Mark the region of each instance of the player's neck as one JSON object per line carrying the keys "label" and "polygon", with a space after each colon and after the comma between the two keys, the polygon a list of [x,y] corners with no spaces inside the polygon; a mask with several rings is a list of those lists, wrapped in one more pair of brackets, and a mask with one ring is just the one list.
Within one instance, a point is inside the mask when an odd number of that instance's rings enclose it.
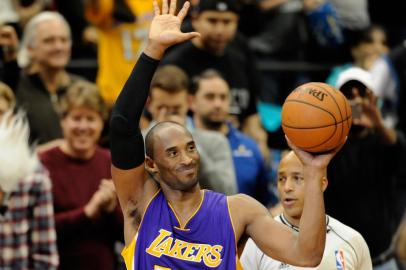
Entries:
{"label": "player's neck", "polygon": [[201,204],[204,197],[204,191],[197,185],[195,189],[187,192],[170,190],[163,190],[163,191],[168,202],[171,206],[180,220],[183,225],[193,215]]}

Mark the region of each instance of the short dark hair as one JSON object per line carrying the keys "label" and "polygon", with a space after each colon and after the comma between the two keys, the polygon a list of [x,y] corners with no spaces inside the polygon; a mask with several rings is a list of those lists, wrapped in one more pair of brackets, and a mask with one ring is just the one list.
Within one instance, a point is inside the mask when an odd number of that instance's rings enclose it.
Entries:
{"label": "short dark hair", "polygon": [[166,66],[159,67],[155,73],[152,79],[150,86],[151,89],[155,88],[159,88],[166,92],[172,93],[176,93],[183,90],[187,90],[189,85],[189,80],[187,74],[180,68],[174,65],[164,65]]}
{"label": "short dark hair", "polygon": [[190,88],[189,87],[189,92],[191,95],[195,95],[198,90],[199,89],[201,80],[208,79],[219,78],[227,82],[222,74],[218,70],[214,69],[209,69],[205,70],[197,76],[193,77]]}

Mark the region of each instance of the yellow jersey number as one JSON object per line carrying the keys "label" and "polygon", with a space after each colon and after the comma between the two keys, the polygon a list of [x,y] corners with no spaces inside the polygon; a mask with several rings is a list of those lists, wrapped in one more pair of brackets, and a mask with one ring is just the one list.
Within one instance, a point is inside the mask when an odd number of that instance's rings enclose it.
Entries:
{"label": "yellow jersey number", "polygon": [[154,265],[154,270],[172,270],[172,269],[160,266]]}

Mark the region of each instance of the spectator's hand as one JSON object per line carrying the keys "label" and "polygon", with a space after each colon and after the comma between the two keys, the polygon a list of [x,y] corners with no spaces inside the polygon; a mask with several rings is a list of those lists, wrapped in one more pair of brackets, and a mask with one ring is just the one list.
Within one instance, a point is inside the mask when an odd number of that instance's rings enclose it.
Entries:
{"label": "spectator's hand", "polygon": [[11,61],[16,60],[17,56],[17,52],[19,44],[19,42],[15,29],[11,26],[6,25],[2,25],[1,27],[0,25],[0,46],[3,50],[5,61]]}
{"label": "spectator's hand", "polygon": [[94,193],[92,197],[86,206],[85,205],[84,211],[87,217],[94,219],[98,218],[104,212],[112,212],[116,208],[117,204],[117,199],[114,185],[112,181],[106,179],[102,179],[98,190]]}
{"label": "spectator's hand", "polygon": [[93,26],[87,26],[84,30],[82,35],[82,39],[84,42],[84,43],[97,45],[99,37],[97,28]]}
{"label": "spectator's hand", "polygon": [[377,105],[377,101],[378,99],[376,95],[370,90],[367,89],[366,94],[366,98],[363,98],[361,104],[362,108],[362,112],[359,118],[355,118],[353,121],[355,125],[356,124],[369,128],[374,128],[383,126],[383,119],[380,110]]}
{"label": "spectator's hand", "polygon": [[117,206],[117,198],[114,184],[112,180],[110,179],[103,179],[99,187],[99,190],[103,192],[104,198],[104,202],[102,207],[105,212],[110,213],[114,211]]}
{"label": "spectator's hand", "polygon": [[106,197],[104,193],[99,188],[93,195],[89,201],[85,206],[84,208],[84,212],[87,217],[91,219],[95,219],[99,217],[100,216],[102,212],[103,206],[106,202]]}
{"label": "spectator's hand", "polygon": [[176,0],[170,0],[170,6],[168,7],[167,1],[162,1],[162,12],[160,9],[156,0],[153,1],[155,16],[151,23],[148,44],[144,52],[151,57],[157,59],[161,59],[165,50],[171,46],[199,36],[197,32],[182,33],[180,30],[181,23],[186,15],[190,4],[189,2],[185,2],[182,8],[177,15],[175,15],[176,7]]}

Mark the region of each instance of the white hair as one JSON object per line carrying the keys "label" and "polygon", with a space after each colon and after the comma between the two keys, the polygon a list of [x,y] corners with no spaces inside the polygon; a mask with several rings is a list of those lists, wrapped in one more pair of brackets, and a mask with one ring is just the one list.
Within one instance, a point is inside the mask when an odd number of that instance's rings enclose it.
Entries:
{"label": "white hair", "polygon": [[17,185],[21,182],[39,166],[38,158],[35,152],[29,145],[29,127],[24,113],[21,111],[14,115],[10,110],[4,116],[0,122],[0,188],[5,192],[10,192],[16,189]]}
{"label": "white hair", "polygon": [[49,11],[45,11],[38,14],[31,18],[25,27],[24,30],[21,43],[21,46],[18,53],[18,63],[20,67],[24,68],[28,67],[31,63],[31,59],[28,52],[28,47],[33,45],[33,43],[37,35],[37,26],[42,23],[46,21],[57,20],[61,22],[66,27],[68,34],[69,38],[71,38],[71,30],[69,25],[64,17],[60,13],[56,12]]}

